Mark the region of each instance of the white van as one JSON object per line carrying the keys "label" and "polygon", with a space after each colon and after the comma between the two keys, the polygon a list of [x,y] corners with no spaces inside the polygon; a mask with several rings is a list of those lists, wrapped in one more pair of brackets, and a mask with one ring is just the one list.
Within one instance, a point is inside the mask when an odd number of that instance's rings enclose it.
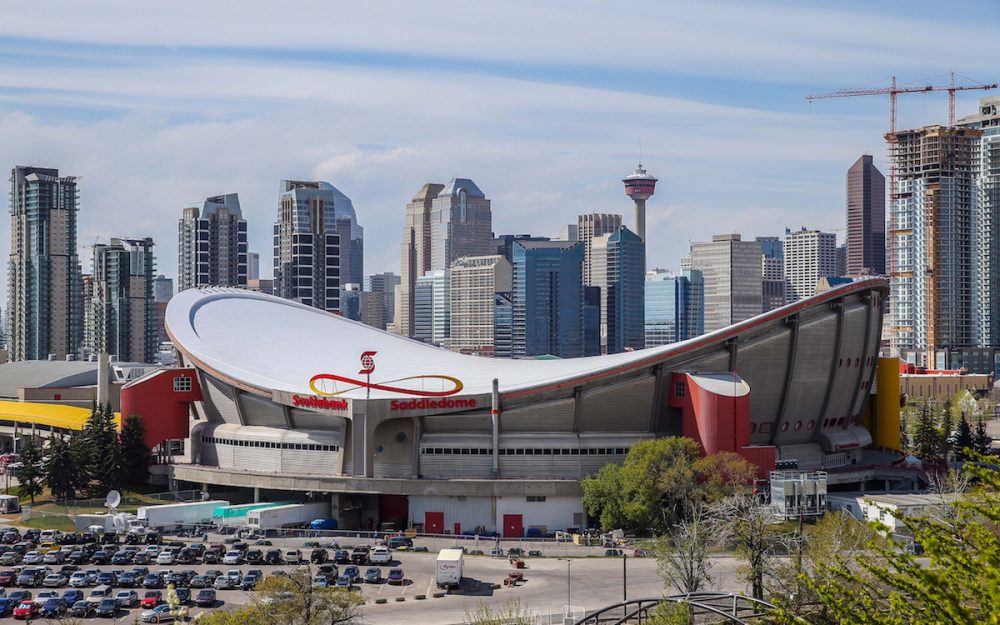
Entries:
{"label": "white van", "polygon": [[53,529],[47,529],[40,532],[39,543],[56,543],[57,538],[61,537],[62,533],[61,531]]}

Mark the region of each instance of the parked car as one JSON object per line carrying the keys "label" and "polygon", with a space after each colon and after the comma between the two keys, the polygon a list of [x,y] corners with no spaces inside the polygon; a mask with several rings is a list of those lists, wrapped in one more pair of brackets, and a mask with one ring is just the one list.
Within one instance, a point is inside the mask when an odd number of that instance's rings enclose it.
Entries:
{"label": "parked car", "polygon": [[343,575],[349,577],[353,582],[357,580],[360,576],[360,572],[359,567],[352,565],[346,567],[343,572]]}
{"label": "parked car", "polygon": [[42,582],[42,587],[53,588],[60,588],[66,585],[68,580],[67,580],[66,576],[61,573],[51,573],[44,578]]}
{"label": "parked car", "polygon": [[387,578],[388,584],[403,585],[404,581],[404,576],[402,568],[393,568],[389,570]]}
{"label": "parked car", "polygon": [[183,606],[188,604],[191,599],[191,591],[189,588],[182,587],[174,589],[179,603],[179,604]]}
{"label": "parked car", "polygon": [[155,573],[150,573],[143,578],[142,586],[143,588],[152,589],[157,589],[162,587],[162,578],[159,574]]}
{"label": "parked car", "polygon": [[163,596],[161,591],[157,590],[146,591],[140,603],[140,607],[149,609],[153,608],[163,603]]}
{"label": "parked car", "polygon": [[296,549],[292,549],[290,550],[286,550],[283,556],[283,559],[286,564],[298,564],[302,563],[302,556],[300,551]]}
{"label": "parked car", "polygon": [[205,577],[201,575],[196,575],[190,579],[188,583],[191,588],[205,588],[209,583]]}
{"label": "parked car", "polygon": [[236,550],[231,550],[226,553],[222,560],[222,564],[231,565],[238,565],[243,564],[244,560],[243,552]]}
{"label": "parked car", "polygon": [[84,600],[80,600],[73,603],[73,604],[69,611],[71,616],[78,618],[89,618],[95,615],[97,605],[91,601]]}
{"label": "parked car", "polygon": [[392,559],[392,555],[390,550],[384,546],[376,546],[369,554],[369,561],[374,564],[388,564]]}
{"label": "parked car", "polygon": [[0,598],[0,618],[8,617],[12,615],[13,610],[16,606],[15,602],[8,598]]}
{"label": "parked car", "polygon": [[329,554],[326,549],[318,548],[314,548],[310,554],[310,562],[314,564],[322,564],[329,560]]}
{"label": "parked car", "polygon": [[71,606],[76,602],[83,599],[84,595],[82,591],[77,589],[68,589],[63,592],[62,597],[66,602],[67,606]]}
{"label": "parked car", "polygon": [[336,579],[335,586],[338,588],[345,588],[351,591],[354,587],[351,579],[345,575],[341,575]]}
{"label": "parked car", "polygon": [[365,572],[364,579],[365,583],[381,583],[382,579],[381,569],[377,567],[369,567]]}
{"label": "parked car", "polygon": [[67,605],[64,599],[60,597],[51,597],[41,606],[40,615],[44,618],[59,618],[65,615],[67,611]]}
{"label": "parked car", "polygon": [[25,590],[17,590],[12,592],[6,597],[10,600],[16,605],[24,601],[32,599],[32,592]]}
{"label": "parked car", "polygon": [[134,608],[138,605],[140,600],[138,594],[135,590],[120,590],[115,597],[118,601],[121,607],[128,609]]}
{"label": "parked car", "polygon": [[40,551],[34,550],[25,553],[23,559],[22,557],[22,562],[27,565],[35,565],[43,563],[44,555]]}
{"label": "parked car", "polygon": [[252,549],[247,551],[245,558],[248,564],[260,564],[264,563],[264,556],[262,551],[258,549]]}
{"label": "parked car", "polygon": [[369,557],[369,548],[366,546],[359,546],[354,548],[351,554],[351,562],[358,565],[362,565],[367,564]]}
{"label": "parked car", "polygon": [[111,618],[115,617],[120,607],[117,599],[110,597],[105,597],[99,602],[95,612],[97,617]]}
{"label": "parked car", "polygon": [[133,571],[125,571],[118,577],[118,586],[124,588],[133,588],[139,585],[141,581],[141,579],[137,573]]}
{"label": "parked car", "polygon": [[336,549],[334,555],[334,562],[337,564],[350,564],[350,555],[348,551],[343,549]]}
{"label": "parked car", "polygon": [[313,576],[312,581],[312,588],[326,588],[329,586],[329,582],[326,576],[318,574]]}
{"label": "parked car", "polygon": [[272,565],[277,565],[282,563],[281,552],[277,549],[271,549],[266,552],[265,557],[265,563]]}
{"label": "parked car", "polygon": [[195,599],[195,604],[199,607],[214,607],[217,595],[214,589],[207,588],[200,590]]}
{"label": "parked car", "polygon": [[235,588],[235,584],[233,579],[227,576],[219,576],[215,578],[213,583],[213,587],[218,590],[229,590]]}
{"label": "parked car", "polygon": [[386,546],[390,549],[399,549],[403,548],[408,549],[413,547],[413,540],[404,536],[395,536],[390,538],[386,542]]}
{"label": "parked car", "polygon": [[13,611],[13,616],[15,619],[22,620],[34,619],[39,615],[40,607],[32,601],[22,601]]}
{"label": "parked car", "polygon": [[174,622],[174,617],[170,614],[170,605],[161,605],[155,607],[152,609],[143,611],[140,615],[140,621],[147,623],[163,623]]}
{"label": "parked car", "polygon": [[17,573],[12,570],[4,570],[0,572],[0,587],[8,587],[12,586],[15,582],[17,577]]}

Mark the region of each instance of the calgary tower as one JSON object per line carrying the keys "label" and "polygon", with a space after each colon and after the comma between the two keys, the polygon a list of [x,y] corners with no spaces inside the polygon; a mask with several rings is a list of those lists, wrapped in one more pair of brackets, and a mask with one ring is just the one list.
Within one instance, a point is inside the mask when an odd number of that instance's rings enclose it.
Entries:
{"label": "calgary tower", "polygon": [[625,192],[634,202],[634,224],[636,234],[645,242],[645,210],[646,200],[654,194],[657,179],[646,172],[640,161],[633,173],[624,178]]}

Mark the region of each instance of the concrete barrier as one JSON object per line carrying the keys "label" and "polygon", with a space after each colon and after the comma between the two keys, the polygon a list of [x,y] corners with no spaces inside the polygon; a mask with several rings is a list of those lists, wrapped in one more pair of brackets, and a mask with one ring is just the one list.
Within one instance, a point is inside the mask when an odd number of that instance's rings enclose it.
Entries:
{"label": "concrete barrier", "polygon": [[422,594],[418,594],[414,596],[416,600],[422,600],[426,599],[426,595]]}
{"label": "concrete barrier", "polygon": [[375,601],[376,604],[385,604],[387,603],[387,599],[385,598],[376,598]]}
{"label": "concrete barrier", "polygon": [[399,596],[395,598],[396,603],[397,602],[403,602],[405,601],[405,597],[403,596]]}

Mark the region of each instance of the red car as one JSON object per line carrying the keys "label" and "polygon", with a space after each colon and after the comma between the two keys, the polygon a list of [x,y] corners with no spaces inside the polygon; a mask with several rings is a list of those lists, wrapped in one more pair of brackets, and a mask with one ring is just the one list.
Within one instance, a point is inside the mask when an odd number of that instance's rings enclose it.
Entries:
{"label": "red car", "polygon": [[140,607],[146,609],[151,609],[163,603],[162,592],[158,590],[153,590],[151,591],[147,591],[140,603]]}
{"label": "red car", "polygon": [[15,608],[13,612],[13,617],[19,620],[34,619],[39,616],[40,610],[40,606],[31,601],[24,601]]}
{"label": "red car", "polygon": [[0,586],[8,587],[11,586],[16,578],[15,572],[10,570],[0,571]]}

